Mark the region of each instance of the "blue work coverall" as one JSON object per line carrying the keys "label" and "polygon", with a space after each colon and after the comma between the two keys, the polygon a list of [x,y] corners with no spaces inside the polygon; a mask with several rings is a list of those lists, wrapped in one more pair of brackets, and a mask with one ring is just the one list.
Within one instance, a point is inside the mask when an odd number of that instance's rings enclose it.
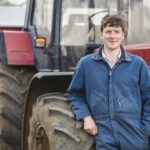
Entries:
{"label": "blue work coverall", "polygon": [[121,46],[121,56],[119,60],[112,69],[110,67],[102,56],[102,52],[103,46],[101,46],[98,52],[93,54],[88,55],[82,58],[77,65],[75,72],[73,76],[72,81],[68,89],[70,99],[73,112],[74,112],[77,120],[80,120],[87,116],[92,116],[98,128],[98,133],[95,137],[96,145],[96,150],[150,150],[149,140],[150,130],[150,73],[148,68],[146,64],[143,59],[137,56],[127,53]]}

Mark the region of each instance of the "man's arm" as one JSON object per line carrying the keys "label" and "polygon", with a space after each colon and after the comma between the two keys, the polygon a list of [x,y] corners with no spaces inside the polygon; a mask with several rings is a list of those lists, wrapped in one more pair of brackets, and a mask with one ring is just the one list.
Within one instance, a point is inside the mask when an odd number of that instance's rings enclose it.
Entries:
{"label": "man's arm", "polygon": [[72,80],[68,89],[69,94],[69,98],[71,105],[73,111],[77,120],[80,120],[87,116],[91,116],[91,114],[89,110],[88,105],[86,101],[86,93],[85,80],[85,76],[86,76],[84,72],[84,63],[83,65],[82,58],[79,63],[77,65],[76,69],[72,78]]}
{"label": "man's arm", "polygon": [[142,102],[142,123],[144,128],[146,132],[150,135],[150,71],[146,64],[144,62],[141,68],[140,75],[140,79],[139,83],[141,96]]}
{"label": "man's arm", "polygon": [[95,135],[97,132],[97,127],[94,121],[91,116],[91,114],[89,110],[88,105],[86,101],[86,94],[85,79],[85,75],[84,68],[82,60],[78,63],[70,85],[68,89],[70,102],[71,102],[72,109],[75,115],[77,120],[83,120],[84,125],[84,129],[88,134]]}

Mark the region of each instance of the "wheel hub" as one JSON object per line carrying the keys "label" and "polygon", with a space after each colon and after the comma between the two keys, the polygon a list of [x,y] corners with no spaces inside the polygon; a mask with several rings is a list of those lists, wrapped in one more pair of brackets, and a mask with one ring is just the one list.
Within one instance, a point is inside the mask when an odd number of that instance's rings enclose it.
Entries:
{"label": "wheel hub", "polygon": [[48,138],[47,134],[45,130],[42,126],[38,126],[38,128],[37,128],[35,137],[34,142],[34,146],[33,150],[50,150],[49,145]]}

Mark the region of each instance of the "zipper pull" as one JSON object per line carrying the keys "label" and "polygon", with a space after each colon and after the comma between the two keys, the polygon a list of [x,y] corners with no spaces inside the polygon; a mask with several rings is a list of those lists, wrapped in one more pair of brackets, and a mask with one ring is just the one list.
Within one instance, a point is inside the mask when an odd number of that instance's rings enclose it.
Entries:
{"label": "zipper pull", "polygon": [[120,98],[118,98],[118,102],[120,107],[122,107],[120,100]]}
{"label": "zipper pull", "polygon": [[112,74],[112,71],[109,71],[109,76],[113,75]]}

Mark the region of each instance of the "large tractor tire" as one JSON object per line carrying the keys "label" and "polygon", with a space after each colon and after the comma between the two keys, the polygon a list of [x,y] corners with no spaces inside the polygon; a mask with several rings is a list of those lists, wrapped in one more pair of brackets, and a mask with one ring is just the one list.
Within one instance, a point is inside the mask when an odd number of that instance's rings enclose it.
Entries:
{"label": "large tractor tire", "polygon": [[76,122],[74,118],[74,116],[70,108],[70,106],[67,97],[64,95],[59,93],[55,93],[51,94],[50,93],[38,97],[38,98],[34,106],[33,105],[33,110],[32,115],[30,119],[30,128],[28,140],[28,150],[94,150],[94,142],[93,137],[90,136],[85,133],[82,128],[82,123],[80,122]]}
{"label": "large tractor tire", "polygon": [[10,67],[6,65],[0,64],[0,150],[20,150],[21,140],[21,136],[22,124],[25,96],[26,91],[29,83],[29,80],[33,74],[30,67],[26,70],[19,67]]}

